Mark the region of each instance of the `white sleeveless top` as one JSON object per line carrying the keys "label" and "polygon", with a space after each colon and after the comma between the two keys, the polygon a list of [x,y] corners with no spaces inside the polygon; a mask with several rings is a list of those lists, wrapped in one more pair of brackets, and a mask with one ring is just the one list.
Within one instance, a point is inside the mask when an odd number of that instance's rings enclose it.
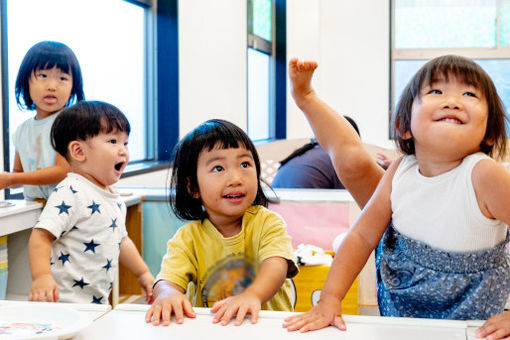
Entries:
{"label": "white sleeveless top", "polygon": [[426,177],[420,174],[418,163],[414,155],[408,155],[403,158],[393,178],[391,198],[392,216],[393,225],[401,233],[412,238],[426,243],[435,248],[452,251],[471,251],[490,248],[504,241],[507,233],[507,226],[500,221],[487,218],[482,213],[478,205],[472,182],[472,170],[478,161],[491,158],[479,152],[464,158],[459,166],[443,174],[432,177]]}

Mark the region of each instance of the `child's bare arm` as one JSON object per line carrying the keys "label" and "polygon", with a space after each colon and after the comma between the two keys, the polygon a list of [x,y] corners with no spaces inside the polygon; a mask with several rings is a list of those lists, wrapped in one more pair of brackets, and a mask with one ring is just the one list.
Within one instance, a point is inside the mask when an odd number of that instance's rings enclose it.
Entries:
{"label": "child's bare arm", "polygon": [[51,244],[55,238],[51,233],[44,229],[36,228],[32,232],[29,241],[29,257],[32,280],[32,285],[29,297],[29,301],[40,301],[57,302],[59,299],[59,294],[58,287],[52,276],[50,264],[51,248]]}
{"label": "child's bare arm", "polygon": [[159,280],[154,287],[154,302],[145,315],[146,322],[150,323],[152,318],[153,325],[158,326],[162,320],[164,327],[169,325],[172,312],[174,313],[178,324],[181,324],[184,320],[184,315],[193,319],[196,316],[194,312],[191,304],[184,294],[185,292],[183,288],[167,280]]}
{"label": "child's bare arm", "polygon": [[8,188],[17,187],[25,184],[34,185],[43,185],[56,184],[65,178],[70,169],[69,165],[65,158],[59,154],[57,154],[56,165],[29,172],[24,172],[18,153],[16,153],[14,162],[13,173],[3,173],[0,177],[0,189],[10,187]]}
{"label": "child's bare arm", "polygon": [[125,266],[137,277],[140,284],[144,290],[146,294],[146,301],[151,304],[153,295],[152,287],[154,283],[154,278],[131,239],[127,236],[122,239],[120,249],[119,261]]}
{"label": "child's bare arm", "polygon": [[244,292],[238,295],[230,297],[215,303],[211,309],[211,313],[217,313],[213,320],[214,324],[221,321],[221,325],[227,325],[232,317],[237,313],[235,325],[240,325],[247,314],[251,314],[251,322],[255,324],[258,320],[258,314],[261,308],[261,304],[271,299],[276,293],[285,281],[288,268],[287,260],[281,257],[271,257],[264,260],[261,264],[258,272],[253,283],[248,286]]}
{"label": "child's bare arm", "polygon": [[472,182],[481,211],[486,217],[496,219],[510,226],[510,209],[508,209],[510,202],[510,172],[504,169],[503,166],[495,161],[486,159],[477,163],[473,169],[472,176]]}
{"label": "child's bare arm", "polygon": [[349,122],[318,97],[311,85],[311,80],[318,63],[311,61],[299,61],[294,57],[289,63],[289,75],[291,83],[291,93],[297,105],[305,114],[320,144],[331,157],[337,173],[341,181],[352,195],[360,207],[364,207],[374,192],[384,172],[372,158],[364,148],[358,135]]}
{"label": "child's bare arm", "polygon": [[357,221],[341,245],[335,257],[322,291],[319,304],[306,313],[284,319],[284,326],[290,331],[298,330],[303,332],[322,328],[332,324],[342,330],[346,329],[341,314],[341,302],[349,288],[365,264],[372,251],[377,245],[391,219],[391,205],[390,201],[391,183],[395,171],[401,160],[392,163],[377,188],[373,196],[370,200]]}

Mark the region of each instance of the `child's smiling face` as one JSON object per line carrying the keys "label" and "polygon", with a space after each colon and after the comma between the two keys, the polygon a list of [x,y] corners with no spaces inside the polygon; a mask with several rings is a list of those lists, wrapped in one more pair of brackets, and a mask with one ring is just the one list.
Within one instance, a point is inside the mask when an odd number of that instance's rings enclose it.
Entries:
{"label": "child's smiling face", "polygon": [[123,171],[129,160],[128,141],[128,136],[126,132],[116,131],[115,130],[109,133],[102,132],[97,135],[82,142],[82,146],[85,157],[84,161],[79,167],[78,171],[72,170],[82,175],[98,186],[104,189],[118,181]]}
{"label": "child's smiling face", "polygon": [[[415,145],[417,156],[430,152],[437,155],[442,155],[447,159],[456,157],[461,158],[479,150],[486,132],[488,116],[488,105],[482,91],[473,86],[459,81],[454,76],[450,76],[448,80],[441,79],[431,84],[422,86],[419,97],[415,98],[413,102],[410,127]],[[412,135],[407,133],[409,139]]]}
{"label": "child's smiling face", "polygon": [[232,148],[222,149],[216,146],[211,150],[204,149],[199,155],[197,163],[197,177],[199,192],[193,194],[198,198],[200,198],[209,218],[217,228],[224,224],[229,224],[238,219],[240,225],[242,217],[247,208],[251,206],[255,200],[258,188],[258,182],[256,168],[252,153],[241,144],[238,148]]}
{"label": "child's smiling face", "polygon": [[65,106],[71,95],[73,84],[73,78],[71,74],[64,72],[56,66],[50,69],[40,69],[33,72],[29,80],[29,90],[30,96],[36,107],[38,119],[43,119],[60,110]]}

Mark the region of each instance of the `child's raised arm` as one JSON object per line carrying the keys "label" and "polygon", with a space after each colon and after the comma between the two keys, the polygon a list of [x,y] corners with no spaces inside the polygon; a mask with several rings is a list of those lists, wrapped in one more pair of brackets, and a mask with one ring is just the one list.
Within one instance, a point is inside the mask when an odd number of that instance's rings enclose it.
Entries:
{"label": "child's raised arm", "polygon": [[391,219],[391,204],[390,199],[392,179],[400,160],[392,163],[379,184],[373,196],[367,204],[359,218],[342,243],[335,257],[321,293],[320,302],[309,311],[303,314],[286,318],[283,325],[290,331],[298,330],[302,332],[323,328],[332,324],[342,330],[346,329],[345,324],[341,316],[341,302],[356,277],[360,272],[385,231]]}
{"label": "child's raised arm", "polygon": [[57,153],[56,158],[56,165],[28,172],[24,172],[19,155],[16,151],[14,162],[13,170],[12,174],[8,172],[0,173],[0,189],[16,187],[26,184],[31,185],[46,185],[58,183],[65,178],[67,174],[70,170],[70,166],[64,157]]}
{"label": "child's raised arm", "polygon": [[358,135],[349,122],[318,97],[311,86],[311,82],[314,71],[317,67],[317,63],[312,61],[300,61],[296,58],[289,60],[289,75],[291,83],[291,93],[297,105],[305,114],[320,144],[332,159],[338,177],[354,198],[360,207],[364,207],[374,192],[384,172],[371,157],[364,148]]}
{"label": "child's raised arm", "polygon": [[137,278],[140,284],[145,292],[145,298],[147,303],[152,303],[153,291],[154,278],[131,239],[127,236],[122,239],[120,247],[119,262],[128,268]]}
{"label": "child's raised arm", "polygon": [[51,250],[51,244],[55,238],[50,232],[44,229],[36,228],[32,231],[29,241],[29,257],[32,280],[32,285],[29,297],[29,301],[39,301],[58,302],[59,296],[58,286],[52,276],[50,264]]}
{"label": "child's raised arm", "polygon": [[261,304],[271,299],[277,292],[285,281],[288,268],[287,260],[281,257],[271,257],[266,259],[261,263],[260,268],[253,282],[246,288],[244,292],[238,295],[232,296],[217,302],[211,307],[211,312],[216,314],[213,320],[214,324],[221,321],[221,325],[227,325],[234,315],[237,314],[234,325],[239,326],[247,314],[251,314],[251,323],[256,323],[258,320],[258,315],[261,308]]}

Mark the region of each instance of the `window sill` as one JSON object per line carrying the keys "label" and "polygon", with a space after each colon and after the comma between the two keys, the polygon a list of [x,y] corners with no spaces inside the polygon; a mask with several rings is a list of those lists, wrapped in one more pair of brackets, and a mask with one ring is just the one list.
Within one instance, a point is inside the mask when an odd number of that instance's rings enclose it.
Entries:
{"label": "window sill", "polygon": [[166,161],[142,161],[134,163],[127,165],[121,177],[121,178],[125,178],[133,176],[152,172],[160,170],[165,170],[169,168],[170,162]]}

